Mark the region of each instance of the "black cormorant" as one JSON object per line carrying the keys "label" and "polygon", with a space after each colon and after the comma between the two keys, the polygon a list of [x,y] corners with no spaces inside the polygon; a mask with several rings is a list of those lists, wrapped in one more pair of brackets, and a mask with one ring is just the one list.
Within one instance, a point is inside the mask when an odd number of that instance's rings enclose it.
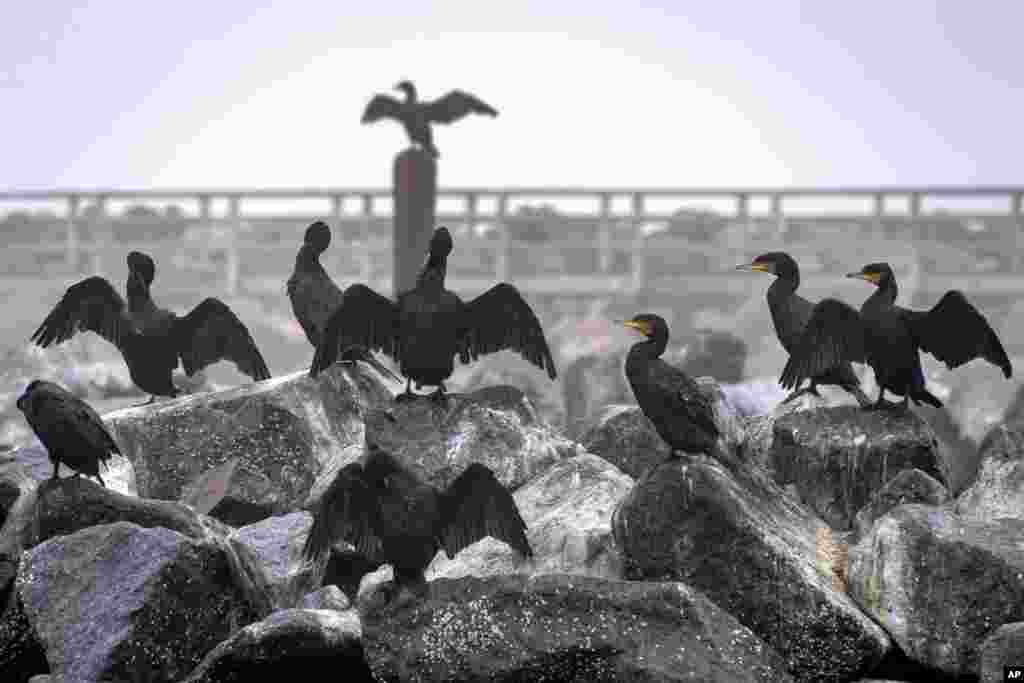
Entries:
{"label": "black cormorant", "polygon": [[75,477],[84,474],[95,477],[101,485],[106,486],[99,472],[99,463],[108,461],[113,453],[122,453],[100,417],[90,405],[54,383],[43,380],[33,380],[17,400],[16,405],[47,450],[50,460],[53,464],[53,479],[58,479],[58,470],[61,463],[75,471]]}
{"label": "black cormorant", "polygon": [[366,107],[361,120],[363,124],[372,123],[384,118],[393,118],[402,124],[411,142],[420,145],[435,158],[439,157],[439,153],[433,142],[431,124],[436,123],[448,124],[461,119],[471,113],[483,114],[493,117],[499,115],[496,110],[473,95],[460,90],[453,90],[435,101],[418,101],[415,86],[409,81],[401,81],[394,88],[405,92],[405,100],[401,101],[386,95],[375,95]]}
{"label": "black cormorant", "polygon": [[513,498],[488,467],[479,463],[470,464],[443,492],[422,482],[374,442],[373,434],[383,420],[394,421],[394,417],[381,409],[366,413],[366,437],[367,455],[363,464],[353,463],[342,468],[319,502],[303,551],[304,558],[320,562],[335,542],[344,541],[353,545],[358,553],[375,564],[392,564],[396,586],[418,587],[425,582],[424,572],[441,548],[451,559],[465,547],[488,536],[504,542],[527,558],[533,555],[525,533],[526,527]]}
{"label": "black cormorant", "polygon": [[[784,252],[770,252],[758,256],[749,264],[737,266],[737,270],[746,270],[774,274],[776,278],[769,288],[766,295],[777,337],[788,354],[792,354],[813,311],[813,304],[796,293],[800,283],[800,275],[798,265],[790,255]],[[860,387],[860,383],[849,362],[842,362],[812,377],[808,386],[802,389],[795,388],[781,403],[786,404],[806,393],[820,397],[817,385],[836,385],[851,393],[862,407],[869,404],[870,400]]]}
{"label": "black cormorant", "polygon": [[444,398],[443,382],[453,374],[455,354],[464,363],[475,361],[479,356],[507,349],[516,351],[527,360],[543,370],[553,379],[557,377],[554,363],[538,319],[514,286],[502,282],[467,303],[444,287],[447,258],[454,245],[447,228],[439,227],[432,236],[427,257],[414,288],[399,295],[396,303],[361,284],[354,284],[347,289],[341,306],[331,316],[310,370],[313,377],[335,362],[339,350],[353,345],[385,353],[399,364],[401,374],[408,379],[406,390],[395,400],[407,400],[414,397],[410,384],[437,386],[434,398]]}
{"label": "black cormorant", "polygon": [[154,402],[156,396],[175,397],[180,393],[171,380],[180,360],[188,377],[219,360],[231,360],[240,371],[257,381],[269,379],[270,373],[248,330],[226,304],[215,298],[206,298],[184,317],[156,306],[149,293],[155,274],[155,264],[148,255],[132,251],[128,256],[127,304],[106,279],[96,275],[70,286],[30,339],[43,348],[68,340],[80,331],[93,331],[117,346],[128,366],[132,382],[152,396],[146,404]]}
{"label": "black cormorant", "polygon": [[885,390],[904,396],[901,408],[907,409],[909,400],[941,408],[942,402],[927,390],[920,360],[919,349],[929,353],[952,369],[980,357],[1001,369],[1007,379],[1013,374],[1011,364],[998,337],[980,312],[957,290],[947,291],[937,304],[928,311],[911,310],[895,305],[898,290],[893,271],[887,263],[872,263],[846,277],[862,279],[878,287],[858,311],[836,299],[825,299],[817,304],[797,347],[785,367],[780,382],[787,388],[798,385],[802,380],[840,362],[867,363],[873,369],[879,389],[878,401],[867,408],[892,407],[884,398]]}
{"label": "black cormorant", "polygon": [[[316,221],[305,230],[304,241],[297,254],[293,271],[286,283],[286,290],[295,316],[314,349],[319,346],[328,317],[341,305],[344,294],[327,273],[320,262],[319,257],[329,246],[331,239],[330,229],[324,222]],[[400,379],[362,347],[351,347],[341,354],[343,362],[354,362],[360,360],[372,366],[380,373],[400,383]]]}
{"label": "black cormorant", "polygon": [[712,401],[686,373],[661,359],[669,338],[669,328],[664,319],[657,315],[647,313],[637,315],[621,324],[641,332],[647,339],[633,345],[626,357],[625,372],[639,407],[652,423],[660,436],[671,448],[674,456],[676,450],[688,453],[703,453],[728,465],[735,464],[735,460],[718,445],[721,433],[715,421]]}

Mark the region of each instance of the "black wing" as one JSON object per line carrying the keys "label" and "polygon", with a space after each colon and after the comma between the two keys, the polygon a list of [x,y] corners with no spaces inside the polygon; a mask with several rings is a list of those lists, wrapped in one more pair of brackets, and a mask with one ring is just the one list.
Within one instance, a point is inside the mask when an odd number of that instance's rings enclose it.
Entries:
{"label": "black wing", "polygon": [[365,109],[360,122],[364,124],[374,122],[384,118],[392,118],[399,119],[401,115],[401,104],[395,98],[385,95],[375,95],[370,101]]}
{"label": "black wing", "polygon": [[504,350],[515,350],[525,359],[545,371],[552,380],[557,377],[555,365],[539,320],[515,287],[506,283],[500,283],[466,304],[462,310],[463,320],[459,334],[459,352],[461,361],[476,360],[479,356]]}
{"label": "black wing", "polygon": [[358,553],[373,561],[386,562],[382,556],[383,542],[374,525],[381,515],[375,492],[364,478],[365,471],[360,463],[352,463],[343,467],[322,497],[314,514],[313,522],[303,548],[303,557],[319,562],[335,542],[344,541],[353,545]]}
{"label": "black wing", "polygon": [[108,452],[121,453],[118,446],[98,414],[87,402],[74,396],[57,385],[50,384],[40,386],[36,391],[42,400],[37,403],[37,414],[47,422],[58,429],[71,429],[99,452]]}
{"label": "black wing", "polygon": [[93,331],[123,350],[127,336],[133,328],[124,300],[107,280],[97,275],[85,279],[71,286],[33,334],[31,340],[45,349],[54,342],[60,343],[69,339],[80,331]]}
{"label": "black wing", "polygon": [[898,308],[901,315],[906,322],[918,347],[946,364],[947,368],[953,369],[977,358],[982,358],[1001,369],[1006,379],[1012,376],[1012,365],[998,337],[985,318],[965,297],[961,291],[950,290],[929,311],[916,311]]}
{"label": "black wing", "polygon": [[700,385],[681,370],[661,360],[661,365],[655,372],[658,376],[658,382],[662,384],[662,388],[672,397],[672,407],[673,413],[684,415],[690,423],[696,426],[707,434],[716,439],[721,436],[720,430],[714,419],[714,407],[711,399],[705,392],[701,390]]}
{"label": "black wing", "polygon": [[489,536],[506,543],[526,557],[532,557],[532,550],[525,535],[526,525],[521,517],[511,494],[496,478],[489,468],[479,463],[473,463],[455,479],[441,497],[440,503],[442,516],[439,542],[450,559],[470,544]]}
{"label": "black wing", "polygon": [[186,315],[174,322],[174,334],[178,352],[187,375],[191,375],[215,362],[226,360],[233,362],[240,371],[257,381],[269,379],[270,374],[265,362],[246,327],[225,303],[215,298],[207,298]]}
{"label": "black wing", "polygon": [[470,94],[460,90],[454,90],[441,97],[425,105],[427,118],[432,122],[448,124],[458,120],[471,113],[483,114],[494,117],[498,114],[496,110],[481,100]]}
{"label": "black wing", "polygon": [[783,388],[790,389],[798,387],[804,379],[813,378],[845,362],[865,363],[864,333],[860,313],[847,304],[834,298],[826,298],[815,305],[810,318],[786,364],[779,381]]}
{"label": "black wing", "polygon": [[321,342],[317,349],[310,370],[310,376],[315,377],[337,361],[339,351],[354,346],[373,351],[381,351],[397,361],[399,341],[398,309],[395,303],[365,285],[355,283],[346,290],[341,306],[328,319]]}

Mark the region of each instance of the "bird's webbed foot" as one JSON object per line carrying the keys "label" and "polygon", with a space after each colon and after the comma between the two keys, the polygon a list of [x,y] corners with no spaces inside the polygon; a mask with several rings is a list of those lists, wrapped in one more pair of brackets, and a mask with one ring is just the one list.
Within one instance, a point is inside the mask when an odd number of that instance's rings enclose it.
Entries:
{"label": "bird's webbed foot", "polygon": [[141,403],[135,404],[131,407],[144,407],[155,403],[156,399],[156,395],[151,395],[148,401]]}
{"label": "bird's webbed foot", "polygon": [[433,401],[444,404],[447,401],[448,397],[443,384],[440,384],[434,393],[430,396]]}
{"label": "bird's webbed foot", "polygon": [[789,403],[804,395],[809,394],[821,399],[821,396],[817,389],[814,385],[811,385],[802,389],[795,390],[788,395],[781,403],[782,406]]}
{"label": "bird's webbed foot", "polygon": [[408,402],[416,400],[418,396],[410,390],[408,387],[404,392],[395,396],[395,403],[401,403]]}

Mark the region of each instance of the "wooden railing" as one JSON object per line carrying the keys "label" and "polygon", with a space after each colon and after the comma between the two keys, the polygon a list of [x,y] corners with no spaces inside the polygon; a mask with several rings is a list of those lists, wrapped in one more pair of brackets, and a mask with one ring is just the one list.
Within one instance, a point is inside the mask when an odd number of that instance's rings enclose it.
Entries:
{"label": "wooden railing", "polygon": [[[654,261],[705,264],[704,272],[713,273],[756,252],[780,247],[791,228],[808,224],[818,235],[836,224],[878,235],[894,224],[933,225],[955,221],[997,225],[999,234],[966,239],[966,251],[980,245],[999,258],[990,273],[966,273],[971,277],[1018,278],[1024,186],[976,187],[907,187],[645,189],[641,188],[449,188],[438,190],[437,223],[452,226],[487,224],[493,228],[489,236],[459,238],[454,270],[468,281],[531,280],[533,288],[590,290],[596,286],[624,292],[646,287],[659,278],[649,268]],[[7,246],[10,254],[60,255],[69,269],[102,272],[111,255],[133,247],[123,239],[113,242],[112,231],[118,223],[146,223],[146,219],[122,217],[115,207],[171,202],[182,209],[182,218],[191,223],[196,243],[178,240],[179,265],[221,273],[228,293],[236,291],[241,281],[258,289],[262,270],[271,278],[290,268],[302,229],[312,220],[328,220],[344,249],[334,248],[326,256],[338,272],[373,283],[390,277],[390,214],[378,205],[391,201],[390,189],[304,188],[300,189],[94,190],[0,191],[0,212],[44,203],[55,211],[61,235]],[[740,237],[727,244],[648,236],[652,225],[668,223],[681,202],[695,209],[694,199],[711,203],[717,214],[739,230]],[[516,213],[517,204],[552,204],[561,215],[551,220],[566,231],[591,235],[566,239],[554,233],[542,248],[525,255],[530,245],[513,239],[515,223],[539,220]],[[555,253],[564,260],[586,251],[593,256],[590,269],[537,263]],[[260,239],[269,223],[282,228],[286,238],[272,243]],[[803,244],[825,260],[834,243]],[[589,210],[566,210],[565,202],[589,202]],[[279,206],[259,212],[252,205],[270,200]],[[973,202],[975,206],[950,207],[950,201]],[[838,199],[848,206],[828,207]]]}

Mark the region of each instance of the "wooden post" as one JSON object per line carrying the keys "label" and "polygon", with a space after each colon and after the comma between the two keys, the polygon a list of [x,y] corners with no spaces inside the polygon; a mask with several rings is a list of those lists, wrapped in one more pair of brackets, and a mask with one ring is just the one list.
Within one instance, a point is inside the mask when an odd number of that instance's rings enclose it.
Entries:
{"label": "wooden post", "polygon": [[632,279],[631,288],[633,292],[643,289],[646,283],[646,272],[645,256],[646,244],[643,229],[642,217],[644,209],[644,197],[641,193],[632,194],[632,208],[634,232],[634,239],[632,251]]}
{"label": "wooden post", "polygon": [[394,223],[393,228],[393,289],[395,296],[414,287],[418,272],[423,262],[429,242],[434,229],[437,188],[437,165],[435,159],[422,149],[409,147],[396,157],[393,168]]}
{"label": "wooden post", "polygon": [[77,227],[76,222],[78,215],[80,204],[80,198],[76,195],[70,195],[68,199],[68,210],[66,226],[66,264],[70,272],[77,273],[79,266],[79,244]]}
{"label": "wooden post", "polygon": [[1022,230],[1024,230],[1024,224],[1022,224],[1022,202],[1024,202],[1024,194],[1018,192],[1011,195],[1011,212],[1013,220],[1014,230],[1014,247],[1011,251],[1011,264],[1010,262],[1011,273],[1015,274],[1019,271],[1021,259],[1020,253],[1022,245]]}
{"label": "wooden post", "polygon": [[373,255],[372,251],[373,241],[373,237],[371,225],[371,221],[373,213],[373,196],[369,194],[363,194],[361,205],[363,240],[363,248],[360,252],[361,273],[360,278],[362,282],[369,283],[373,276]]}
{"label": "wooden post", "polygon": [[611,271],[613,261],[612,240],[612,222],[611,213],[612,195],[603,192],[600,196],[600,213],[598,231],[598,268],[600,273],[607,273]]}
{"label": "wooden post", "polygon": [[[232,195],[229,199],[228,220],[228,226],[229,238],[225,253],[226,267],[225,290],[227,296],[234,296],[238,289],[240,274],[240,262],[238,250],[238,241],[240,230],[239,218],[240,214],[240,198]],[[207,216],[209,213],[207,200],[206,205]]]}
{"label": "wooden post", "polygon": [[104,275],[103,266],[103,252],[109,245],[111,228],[107,219],[107,196],[100,195],[96,199],[94,216],[92,228],[93,237],[92,264],[92,273],[99,275]]}
{"label": "wooden post", "polygon": [[511,245],[509,225],[507,221],[508,195],[503,193],[498,198],[496,215],[499,238],[495,256],[495,279],[500,282],[508,280],[509,266],[509,254]]}

